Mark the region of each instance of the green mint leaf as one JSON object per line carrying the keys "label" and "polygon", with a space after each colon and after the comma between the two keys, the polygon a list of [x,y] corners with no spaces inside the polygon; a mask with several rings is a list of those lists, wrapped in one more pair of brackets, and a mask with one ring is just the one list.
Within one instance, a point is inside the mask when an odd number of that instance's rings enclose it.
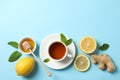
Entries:
{"label": "green mint leaf", "polygon": [[60,35],[61,39],[61,40],[64,44],[67,40],[67,39],[64,34],[61,33]]}
{"label": "green mint leaf", "polygon": [[16,51],[14,51],[10,56],[8,60],[9,62],[13,62],[20,58],[22,55],[20,52]]}
{"label": "green mint leaf", "polygon": [[51,60],[48,58],[47,58],[43,60],[45,61],[43,62],[47,63]]}
{"label": "green mint leaf", "polygon": [[108,49],[109,48],[109,44],[105,44],[107,43],[103,44],[103,45],[98,48],[103,51]]}
{"label": "green mint leaf", "polygon": [[14,41],[10,41],[9,43],[8,41],[8,45],[12,46],[13,47],[18,49],[18,43]]}
{"label": "green mint leaf", "polygon": [[72,39],[70,39],[65,42],[66,46],[70,45],[72,43]]}

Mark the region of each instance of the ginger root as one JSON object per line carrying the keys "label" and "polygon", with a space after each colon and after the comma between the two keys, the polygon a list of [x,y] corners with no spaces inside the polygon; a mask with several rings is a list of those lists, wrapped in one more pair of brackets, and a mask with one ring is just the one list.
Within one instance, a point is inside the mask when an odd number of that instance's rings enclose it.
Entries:
{"label": "ginger root", "polygon": [[104,70],[106,67],[108,72],[113,72],[115,70],[115,66],[109,56],[106,54],[102,55],[104,54],[97,55],[93,54],[91,54],[91,56],[93,60],[94,65],[96,63],[100,64],[99,65],[99,68],[103,70]]}

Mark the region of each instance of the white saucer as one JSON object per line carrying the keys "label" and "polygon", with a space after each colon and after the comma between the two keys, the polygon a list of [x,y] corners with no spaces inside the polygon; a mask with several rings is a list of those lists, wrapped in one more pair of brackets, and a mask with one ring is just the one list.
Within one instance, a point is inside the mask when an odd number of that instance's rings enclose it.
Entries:
{"label": "white saucer", "polygon": [[[73,42],[68,46],[68,51],[73,57],[74,58],[70,58],[66,57],[63,61],[58,62],[51,59],[50,60],[50,62],[44,64],[46,65],[50,68],[55,69],[63,69],[67,67],[73,62],[76,52],[75,46]],[[39,52],[40,52],[39,55],[40,53],[40,58],[41,58],[43,62],[45,60],[43,59],[50,58],[49,55],[48,54],[48,50],[49,44],[50,44],[55,41],[60,41],[60,33],[58,33],[50,35],[43,40],[41,44]]]}

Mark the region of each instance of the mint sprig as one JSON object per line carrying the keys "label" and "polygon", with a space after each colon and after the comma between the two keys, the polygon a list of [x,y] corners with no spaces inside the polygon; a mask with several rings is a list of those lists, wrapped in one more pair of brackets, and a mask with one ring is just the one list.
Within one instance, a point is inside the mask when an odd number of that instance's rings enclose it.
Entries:
{"label": "mint sprig", "polygon": [[[22,55],[19,51],[15,50],[17,51],[12,52],[12,53],[9,58],[8,60],[9,62],[13,62],[19,59]],[[8,42],[8,44],[9,45],[17,49],[18,49],[18,43],[15,41],[12,41]]]}
{"label": "mint sprig", "polygon": [[67,40],[67,39],[64,34],[61,33],[60,35],[61,37],[61,41],[65,43]]}
{"label": "mint sprig", "polygon": [[9,62],[13,62],[20,58],[22,55],[20,52],[16,51],[14,51],[10,56],[8,60]]}
{"label": "mint sprig", "polygon": [[8,45],[9,45],[17,49],[18,49],[18,43],[14,41],[10,41],[9,43],[8,41]]}
{"label": "mint sprig", "polygon": [[71,44],[72,43],[72,39],[70,39],[65,42],[65,43],[67,46]]}
{"label": "mint sprig", "polygon": [[108,49],[109,48],[109,44],[106,43],[104,44],[103,45],[98,48],[103,51]]}
{"label": "mint sprig", "polygon": [[47,58],[43,60],[45,61],[43,62],[47,63],[51,60],[48,58]]}
{"label": "mint sprig", "polygon": [[61,41],[67,46],[71,44],[72,43],[72,39],[68,39],[68,41],[65,35],[61,33],[60,36]]}

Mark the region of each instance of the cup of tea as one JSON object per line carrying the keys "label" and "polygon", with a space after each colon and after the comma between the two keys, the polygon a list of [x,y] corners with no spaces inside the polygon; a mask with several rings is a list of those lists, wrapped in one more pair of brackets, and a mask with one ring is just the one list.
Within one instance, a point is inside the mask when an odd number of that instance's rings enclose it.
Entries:
{"label": "cup of tea", "polygon": [[48,53],[50,57],[51,58],[56,61],[61,61],[65,59],[67,57],[71,57],[72,59],[72,56],[68,53],[68,49],[66,45],[62,42],[58,41],[54,41],[56,42],[52,42],[49,46],[48,49]]}

